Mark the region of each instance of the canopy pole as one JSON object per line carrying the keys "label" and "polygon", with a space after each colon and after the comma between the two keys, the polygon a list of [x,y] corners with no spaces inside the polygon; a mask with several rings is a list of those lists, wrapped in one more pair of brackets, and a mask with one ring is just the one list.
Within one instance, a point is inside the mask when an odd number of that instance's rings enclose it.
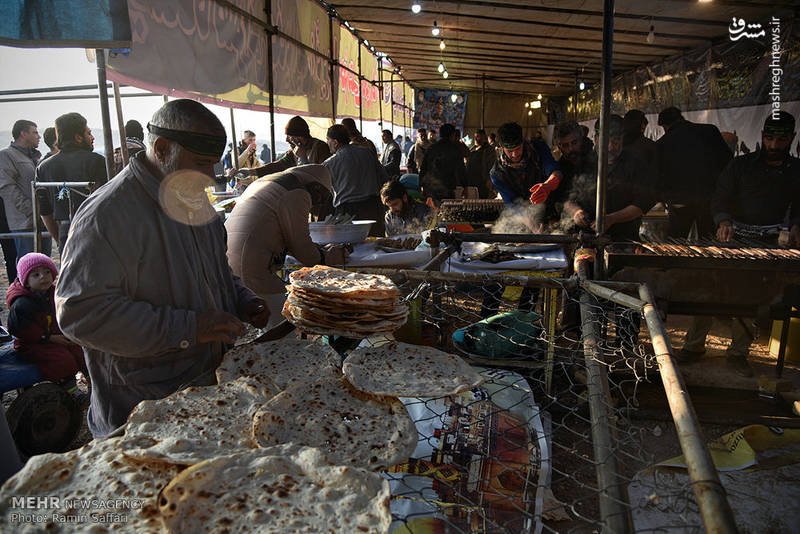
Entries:
{"label": "canopy pole", "polygon": [[361,40],[358,43],[358,75],[359,83],[358,87],[359,95],[359,129],[361,132],[362,137],[363,135],[363,103],[364,105],[363,96],[363,83],[361,67],[361,57],[362,53],[361,48]]}
{"label": "canopy pole", "polygon": [[238,146],[236,138],[236,130],[234,118],[234,108],[229,108],[230,113],[230,117],[232,136],[231,140],[232,144],[232,152],[231,150],[232,157],[231,166],[234,168],[238,168]]}
{"label": "canopy pole", "polygon": [[336,124],[338,91],[336,89],[336,66],[338,62],[334,52],[333,23],[333,14],[329,10],[329,56],[331,92],[331,124]]}
{"label": "canopy pole", "polygon": [[121,153],[123,161],[123,166],[127,166],[129,161],[129,155],[127,147],[126,138],[127,138],[123,116],[119,87],[118,83],[114,82],[113,87],[116,111],[121,144]]}
{"label": "canopy pole", "polygon": [[[274,104],[274,80],[273,53],[272,34],[267,35],[267,65],[269,100],[270,132],[270,137],[271,151],[273,160],[277,159],[275,129]],[[265,10],[270,27],[274,27],[272,17],[271,0],[265,0]]]}
{"label": "canopy pole", "polygon": [[[390,74],[390,108],[392,127],[392,131],[394,132],[395,119],[394,98],[394,71],[392,70]],[[406,135],[405,128],[403,128],[403,138]]]}
{"label": "canopy pole", "polygon": [[577,106],[578,94],[579,75],[579,71],[576,67],[575,74],[574,88],[573,103],[573,120],[577,122],[578,120]]}
{"label": "canopy pole", "polygon": [[[379,112],[379,118],[380,122],[381,130],[387,129],[383,123],[383,114],[382,110],[383,106],[382,105],[384,95],[383,74],[379,64],[378,72],[379,80],[379,106],[378,104]],[[392,137],[394,136],[392,128]]]}
{"label": "canopy pole", "polygon": [[482,74],[482,79],[481,102],[481,129],[485,129],[485,109],[486,87],[486,78],[485,74]]}
{"label": "canopy pole", "polygon": [[[597,142],[598,163],[596,209],[596,230],[599,235],[605,231],[606,188],[608,165],[608,121],[610,113],[611,97],[614,18],[614,0],[604,0],[603,31],[602,57],[603,67],[601,77],[601,98],[600,133]],[[596,261],[594,267],[595,279],[602,279],[602,261]],[[577,96],[576,98],[576,117],[577,115]]]}
{"label": "canopy pole", "polygon": [[107,83],[105,53],[105,49],[96,49],[96,60],[98,83],[98,88],[100,97],[101,113],[104,142],[104,152],[106,164],[107,175],[109,179],[114,175],[114,151],[112,135],[110,123],[110,115],[107,88]]}

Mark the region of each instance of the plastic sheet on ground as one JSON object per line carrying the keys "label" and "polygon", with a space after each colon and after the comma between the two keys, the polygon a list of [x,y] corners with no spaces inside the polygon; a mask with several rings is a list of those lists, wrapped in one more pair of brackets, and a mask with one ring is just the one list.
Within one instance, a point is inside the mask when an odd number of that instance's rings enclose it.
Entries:
{"label": "plastic sheet on ground", "polygon": [[[741,532],[794,532],[800,524],[800,509],[797,505],[800,495],[800,430],[751,425],[722,436],[708,446]],[[636,532],[662,529],[672,520],[686,532],[702,532],[699,512],[683,456],[678,456],[637,473],[628,489]],[[685,528],[688,523],[698,525],[694,530]]]}
{"label": "plastic sheet on ground", "polygon": [[550,475],[550,453],[549,432],[545,431],[541,414],[528,384],[522,376],[506,370],[481,369],[486,381],[482,386],[460,394],[437,399],[401,398],[416,426],[419,434],[418,446],[409,461],[385,473],[392,489],[393,533],[473,532],[478,533],[511,532],[540,532],[543,504]]}

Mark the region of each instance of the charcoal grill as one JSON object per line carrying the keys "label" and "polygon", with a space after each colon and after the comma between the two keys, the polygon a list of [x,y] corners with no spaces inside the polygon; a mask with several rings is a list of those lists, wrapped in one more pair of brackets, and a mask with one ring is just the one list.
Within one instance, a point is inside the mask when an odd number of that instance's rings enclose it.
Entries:
{"label": "charcoal grill", "polygon": [[662,241],[645,241],[628,244],[614,244],[607,248],[605,257],[607,268],[611,271],[626,267],[635,267],[750,270],[778,272],[800,272],[800,250],[782,248],[773,243],[741,237],[725,243],[709,239],[699,239],[691,241],[685,239],[669,238]]}
{"label": "charcoal grill", "polygon": [[[673,314],[745,317],[758,317],[760,325],[767,325],[771,319],[784,320],[786,326],[794,308],[800,308],[800,250],[781,248],[773,242],[738,236],[735,240],[723,243],[712,239],[689,240],[672,238],[662,240],[612,244],[606,248],[604,256],[607,272],[612,280],[645,283],[652,288],[662,310]],[[779,377],[782,372],[786,335],[784,331],[776,370]]]}
{"label": "charcoal grill", "polygon": [[452,224],[482,224],[495,222],[499,217],[504,207],[504,202],[500,199],[465,199],[461,200],[445,200],[441,203],[438,215],[438,222]]}

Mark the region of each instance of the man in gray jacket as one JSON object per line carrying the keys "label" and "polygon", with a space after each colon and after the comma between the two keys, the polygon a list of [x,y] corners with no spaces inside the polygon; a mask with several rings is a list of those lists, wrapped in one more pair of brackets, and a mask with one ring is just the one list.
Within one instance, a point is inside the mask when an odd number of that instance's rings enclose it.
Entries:
{"label": "man in gray jacket", "polygon": [[105,436],[124,423],[131,411],[140,400],[161,398],[189,385],[208,385],[216,382],[214,373],[225,351],[244,330],[243,319],[260,328],[266,324],[269,315],[264,303],[233,275],[227,261],[225,229],[206,199],[204,187],[212,181],[214,163],[220,160],[226,141],[224,127],[210,110],[195,101],[182,99],[165,103],[153,116],[148,127],[147,150],[136,155],[122,172],[84,201],[73,222],[72,233],[62,254],[62,269],[56,294],[57,319],[65,335],[83,347],[92,387],[88,421],[94,437]]}
{"label": "man in gray jacket", "polygon": [[[37,150],[40,140],[37,126],[34,122],[22,119],[15,122],[12,129],[12,135],[14,140],[9,147],[0,151],[0,195],[4,203],[6,218],[11,232],[33,231],[33,210],[31,196],[31,183],[34,179],[36,166],[41,158],[41,153]],[[14,239],[18,259],[25,254],[33,251],[33,237]],[[43,252],[49,256],[51,240],[47,239],[43,244]]]}

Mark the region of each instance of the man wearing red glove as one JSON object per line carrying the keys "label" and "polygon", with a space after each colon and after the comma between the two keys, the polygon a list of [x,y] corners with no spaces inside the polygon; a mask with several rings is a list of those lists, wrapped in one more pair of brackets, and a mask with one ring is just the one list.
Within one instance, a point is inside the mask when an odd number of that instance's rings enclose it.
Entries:
{"label": "man wearing red glove", "polygon": [[550,194],[558,188],[561,178],[561,172],[558,164],[553,158],[549,148],[543,141],[535,140],[529,143],[524,140],[522,129],[518,123],[504,123],[498,130],[502,150],[490,173],[492,183],[507,205],[527,200],[541,207],[535,211],[534,217],[537,226],[541,226],[547,218],[544,204]]}

